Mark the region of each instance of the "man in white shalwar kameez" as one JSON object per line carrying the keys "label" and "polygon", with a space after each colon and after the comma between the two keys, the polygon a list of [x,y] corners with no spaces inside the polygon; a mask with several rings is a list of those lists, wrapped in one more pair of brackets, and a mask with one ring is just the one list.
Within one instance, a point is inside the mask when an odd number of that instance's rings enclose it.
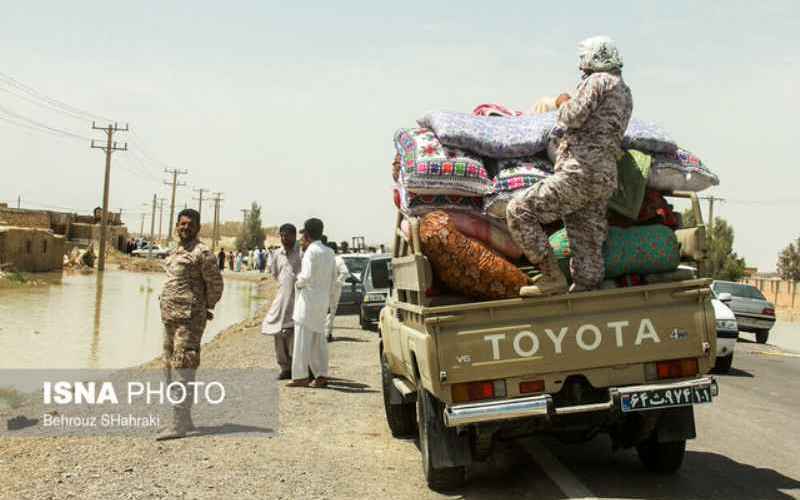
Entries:
{"label": "man in white shalwar kameez", "polygon": [[337,276],[334,282],[333,293],[330,303],[330,308],[327,317],[326,325],[327,341],[333,341],[333,329],[335,317],[337,313],[338,306],[343,287],[347,285],[347,280],[351,275],[342,256],[335,256],[335,260],[337,272]]}
{"label": "man in white shalwar kameez", "polygon": [[[297,277],[296,286],[296,303],[293,317],[295,329],[292,369],[292,381],[288,385],[292,387],[323,387],[327,386],[328,366],[328,347],[325,331],[326,316],[330,306],[330,301],[333,294],[337,273],[334,251],[322,243],[323,225],[321,220],[313,218],[306,221],[302,230],[304,249],[300,273]],[[312,382],[309,372],[309,368],[315,377]]]}

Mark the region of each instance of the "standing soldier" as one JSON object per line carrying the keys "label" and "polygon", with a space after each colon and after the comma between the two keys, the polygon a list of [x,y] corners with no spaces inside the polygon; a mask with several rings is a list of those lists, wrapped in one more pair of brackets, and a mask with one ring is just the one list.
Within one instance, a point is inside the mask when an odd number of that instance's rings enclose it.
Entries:
{"label": "standing soldier", "polygon": [[178,246],[166,259],[167,278],[160,299],[162,321],[164,325],[163,360],[166,383],[177,382],[172,385],[172,399],[179,402],[173,405],[172,422],[161,429],[156,439],[161,440],[180,438],[195,429],[190,416],[194,397],[193,384],[196,370],[200,363],[201,340],[207,320],[213,319],[212,310],[222,296],[223,282],[216,258],[209,248],[197,239],[200,226],[200,215],[195,209],[184,209],[178,215],[176,230],[180,240]]}
{"label": "standing soldier", "polygon": [[539,267],[541,274],[534,279],[533,286],[523,287],[520,292],[524,297],[563,293],[567,291],[567,282],[560,270],[542,225],[564,219],[572,255],[570,266],[574,283],[570,291],[581,291],[596,288],[604,277],[603,245],[607,237],[607,202],[617,187],[617,161],[622,155],[622,139],[632,112],[633,104],[631,92],[621,76],[622,61],[612,39],[601,36],[584,40],[579,46],[579,68],[584,72],[574,99],[559,98],[558,123],[551,134],[560,139],[554,175],[537,183],[508,205],[507,218],[512,237],[522,249],[530,262]]}

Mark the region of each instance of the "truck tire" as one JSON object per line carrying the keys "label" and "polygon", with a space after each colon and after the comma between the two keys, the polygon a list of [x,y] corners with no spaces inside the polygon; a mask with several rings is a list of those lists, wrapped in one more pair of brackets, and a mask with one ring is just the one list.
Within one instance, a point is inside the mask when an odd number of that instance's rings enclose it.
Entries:
{"label": "truck tire", "polygon": [[762,344],[766,344],[768,340],[769,336],[769,331],[762,331],[764,330],[756,332],[756,339],[758,343]]}
{"label": "truck tire", "polygon": [[385,354],[381,353],[381,368],[383,395],[387,423],[393,437],[402,438],[413,437],[416,433],[416,409],[414,403],[402,404],[392,404],[392,391],[400,392],[393,385],[393,375],[390,370]]}
{"label": "truck tire", "polygon": [[715,362],[714,371],[718,373],[728,373],[731,368],[734,354],[732,352],[729,356],[721,357],[717,357]]}
{"label": "truck tire", "polygon": [[442,443],[443,439],[436,439],[437,435],[455,431],[444,426],[441,404],[423,387],[419,377],[417,383],[417,394],[416,413],[419,432],[419,446],[422,457],[422,464],[428,487],[436,491],[450,491],[463,486],[466,480],[466,470],[464,466],[434,468],[433,461],[433,455],[439,450],[434,450],[435,446]]}
{"label": "truck tire", "polygon": [[640,459],[643,464],[649,471],[661,474],[668,474],[676,472],[682,464],[685,454],[686,440],[670,442],[657,442],[655,434],[647,440],[637,445],[637,451]]}

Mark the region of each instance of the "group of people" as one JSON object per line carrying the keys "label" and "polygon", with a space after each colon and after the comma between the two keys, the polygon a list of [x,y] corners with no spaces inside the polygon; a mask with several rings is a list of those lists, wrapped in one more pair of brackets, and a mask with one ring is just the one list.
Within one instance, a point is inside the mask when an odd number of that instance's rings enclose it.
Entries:
{"label": "group of people", "polygon": [[349,273],[342,260],[337,259],[333,250],[325,243],[323,233],[324,225],[320,219],[312,218],[304,222],[301,241],[297,242],[297,228],[288,222],[279,228],[281,248],[269,253],[267,266],[270,274],[279,282],[279,289],[262,324],[262,334],[273,337],[277,362],[280,368],[279,380],[291,379],[289,387],[326,387],[328,380],[328,341],[332,340],[332,329],[341,289]]}
{"label": "group of people", "polygon": [[[323,222],[316,218],[305,220],[298,243],[296,226],[287,223],[280,227],[281,247],[275,251],[263,252],[266,267],[279,284],[279,290],[262,325],[262,333],[274,337],[276,357],[281,370],[279,379],[293,379],[288,385],[292,387],[326,387],[328,374],[328,344],[341,288],[349,274],[347,268],[323,240]],[[200,216],[196,210],[186,209],[179,213],[175,230],[179,238],[178,247],[165,259],[166,281],[159,299],[164,330],[163,355],[164,379],[177,391],[189,395],[172,407],[172,419],[160,431],[157,440],[181,438],[194,429],[191,414],[193,381],[200,362],[201,340],[207,321],[213,318],[213,309],[222,296],[223,286],[222,271],[225,260],[216,255],[198,239]]]}
{"label": "group of people", "polygon": [[224,271],[227,262],[228,269],[235,272],[248,271],[254,271],[265,272],[269,252],[263,248],[257,248],[245,253],[238,250],[233,250],[226,252],[224,247],[220,251],[217,255],[217,261],[219,270]]}
{"label": "group of people", "polygon": [[125,248],[125,254],[131,254],[135,250],[141,249],[146,247],[150,242],[142,237],[137,238],[130,238],[126,241]]}
{"label": "group of people", "polygon": [[[595,37],[583,41],[578,49],[582,78],[575,96],[561,95],[554,104],[558,111],[558,123],[551,135],[558,141],[558,155],[553,175],[535,184],[508,205],[507,216],[510,232],[530,262],[538,266],[541,272],[531,285],[520,290],[522,295],[535,296],[567,292],[567,283],[557,264],[542,225],[562,219],[567,229],[572,256],[570,265],[574,283],[570,292],[596,288],[604,274],[602,246],[607,237],[606,203],[617,186],[616,162],[622,154],[622,141],[633,107],[631,92],[621,76],[622,60],[613,42],[608,37]],[[274,337],[277,361],[281,369],[279,379],[291,379],[290,387],[325,387],[328,382],[328,338],[340,291],[348,270],[335,258],[335,253],[323,240],[323,222],[315,217],[305,221],[299,243],[295,226],[286,223],[280,227],[281,248],[268,252],[260,249],[247,259],[250,265],[257,262],[259,270],[266,268],[279,283],[279,290],[262,324],[262,333]],[[197,237],[201,225],[198,211],[187,209],[179,213],[176,231],[180,239],[179,245],[166,259],[167,279],[160,300],[165,331],[163,351],[165,378],[179,382],[187,393],[200,361],[200,342],[207,319],[213,318],[212,310],[221,297],[223,286],[221,272],[227,259],[231,269],[241,270],[243,256],[238,252],[213,254]],[[158,439],[182,437],[194,427],[191,420],[191,397],[186,397],[183,403],[173,406],[173,420],[160,433]],[[185,299],[187,290],[194,296],[190,302]]]}

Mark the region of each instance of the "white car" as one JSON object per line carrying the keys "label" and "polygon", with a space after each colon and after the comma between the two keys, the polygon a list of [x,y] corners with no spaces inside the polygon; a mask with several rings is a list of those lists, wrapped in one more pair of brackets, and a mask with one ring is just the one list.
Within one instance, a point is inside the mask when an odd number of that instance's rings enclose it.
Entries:
{"label": "white car", "polygon": [[157,245],[147,245],[140,249],[137,249],[131,252],[131,255],[137,257],[148,257],[152,255],[153,257],[162,259],[167,257],[173,249],[166,247],[161,247]]}
{"label": "white car", "polygon": [[712,298],[716,321],[717,347],[715,370],[722,373],[726,373],[731,369],[736,344],[738,339],[738,324],[735,316],[733,312],[723,301],[726,294],[721,295],[722,300],[716,298]]}

